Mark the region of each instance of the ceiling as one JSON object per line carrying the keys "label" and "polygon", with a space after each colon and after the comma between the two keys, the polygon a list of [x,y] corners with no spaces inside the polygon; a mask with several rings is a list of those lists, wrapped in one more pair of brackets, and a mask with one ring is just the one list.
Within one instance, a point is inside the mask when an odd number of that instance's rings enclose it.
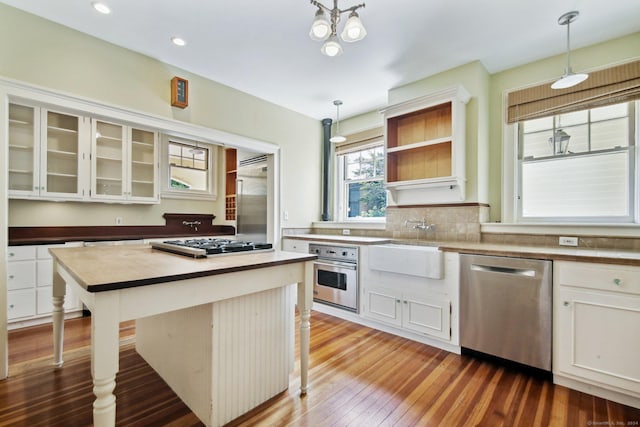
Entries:
{"label": "ceiling", "polygon": [[[99,14],[91,7],[91,0],[0,0],[4,3],[224,84],[316,119],[335,118],[334,99],[342,99],[341,117],[345,118],[385,106],[390,89],[478,59],[492,73],[561,53],[566,50],[566,28],[557,24],[558,17],[569,10],[580,10],[580,16],[571,26],[571,48],[577,48],[640,31],[640,3],[636,0],[395,0],[366,0],[366,7],[358,12],[369,35],[363,40],[352,44],[343,43],[344,54],[330,59],[320,53],[321,43],[312,41],[307,35],[316,10],[308,0],[178,0],[102,0],[113,10],[110,15]],[[187,46],[177,47],[169,41],[175,35],[186,40]],[[359,2],[350,0],[339,0],[339,7],[345,9]],[[332,0],[323,0],[324,5],[332,7]]]}

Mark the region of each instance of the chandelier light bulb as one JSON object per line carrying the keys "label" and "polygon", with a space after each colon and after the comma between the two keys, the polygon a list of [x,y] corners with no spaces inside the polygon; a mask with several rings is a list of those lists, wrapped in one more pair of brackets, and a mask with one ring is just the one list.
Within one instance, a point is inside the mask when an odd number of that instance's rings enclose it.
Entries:
{"label": "chandelier light bulb", "polygon": [[309,34],[310,38],[315,41],[322,41],[326,40],[329,36],[331,32],[331,25],[324,12],[322,9],[318,8],[313,22]]}
{"label": "chandelier light bulb", "polygon": [[346,42],[355,42],[361,40],[365,37],[367,33],[357,13],[354,10],[350,15],[341,34],[341,38]]}
{"label": "chandelier light bulb", "polygon": [[333,35],[322,45],[321,52],[325,55],[331,57],[337,56],[342,54],[343,50],[340,44],[339,44],[335,35]]}

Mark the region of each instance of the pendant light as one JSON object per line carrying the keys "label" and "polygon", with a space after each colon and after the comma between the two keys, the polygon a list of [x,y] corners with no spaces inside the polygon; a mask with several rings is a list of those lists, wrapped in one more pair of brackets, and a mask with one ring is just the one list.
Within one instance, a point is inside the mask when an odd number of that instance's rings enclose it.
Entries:
{"label": "pendant light", "polygon": [[571,11],[560,16],[558,20],[558,25],[567,25],[567,65],[563,76],[551,85],[551,89],[563,89],[572,87],[584,81],[588,78],[588,74],[580,73],[573,73],[570,64],[570,23],[576,20],[579,14],[579,11]]}
{"label": "pendant light", "polygon": [[337,112],[336,117],[336,131],[334,135],[330,138],[330,142],[335,143],[341,143],[346,141],[346,138],[344,136],[340,135],[340,124],[339,107],[343,102],[340,100],[334,100],[333,103],[336,107]]}

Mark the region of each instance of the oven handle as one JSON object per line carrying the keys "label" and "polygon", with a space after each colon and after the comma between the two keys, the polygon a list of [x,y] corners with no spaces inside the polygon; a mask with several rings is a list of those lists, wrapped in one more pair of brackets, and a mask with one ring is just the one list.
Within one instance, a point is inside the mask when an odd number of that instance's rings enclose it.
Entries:
{"label": "oven handle", "polygon": [[357,270],[357,265],[353,263],[348,263],[335,261],[325,262],[315,261],[314,264],[318,266],[335,267],[341,267],[350,269],[355,270]]}

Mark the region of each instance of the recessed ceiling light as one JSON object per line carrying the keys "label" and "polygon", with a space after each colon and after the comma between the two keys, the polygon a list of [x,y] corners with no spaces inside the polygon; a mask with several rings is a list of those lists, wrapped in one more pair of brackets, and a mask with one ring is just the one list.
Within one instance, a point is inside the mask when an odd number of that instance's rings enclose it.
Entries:
{"label": "recessed ceiling light", "polygon": [[110,14],[111,12],[110,8],[105,4],[103,3],[97,2],[93,2],[92,5],[95,10],[103,14]]}
{"label": "recessed ceiling light", "polygon": [[179,37],[172,37],[171,40],[175,45],[180,46],[184,46],[186,45],[186,41],[183,39]]}

